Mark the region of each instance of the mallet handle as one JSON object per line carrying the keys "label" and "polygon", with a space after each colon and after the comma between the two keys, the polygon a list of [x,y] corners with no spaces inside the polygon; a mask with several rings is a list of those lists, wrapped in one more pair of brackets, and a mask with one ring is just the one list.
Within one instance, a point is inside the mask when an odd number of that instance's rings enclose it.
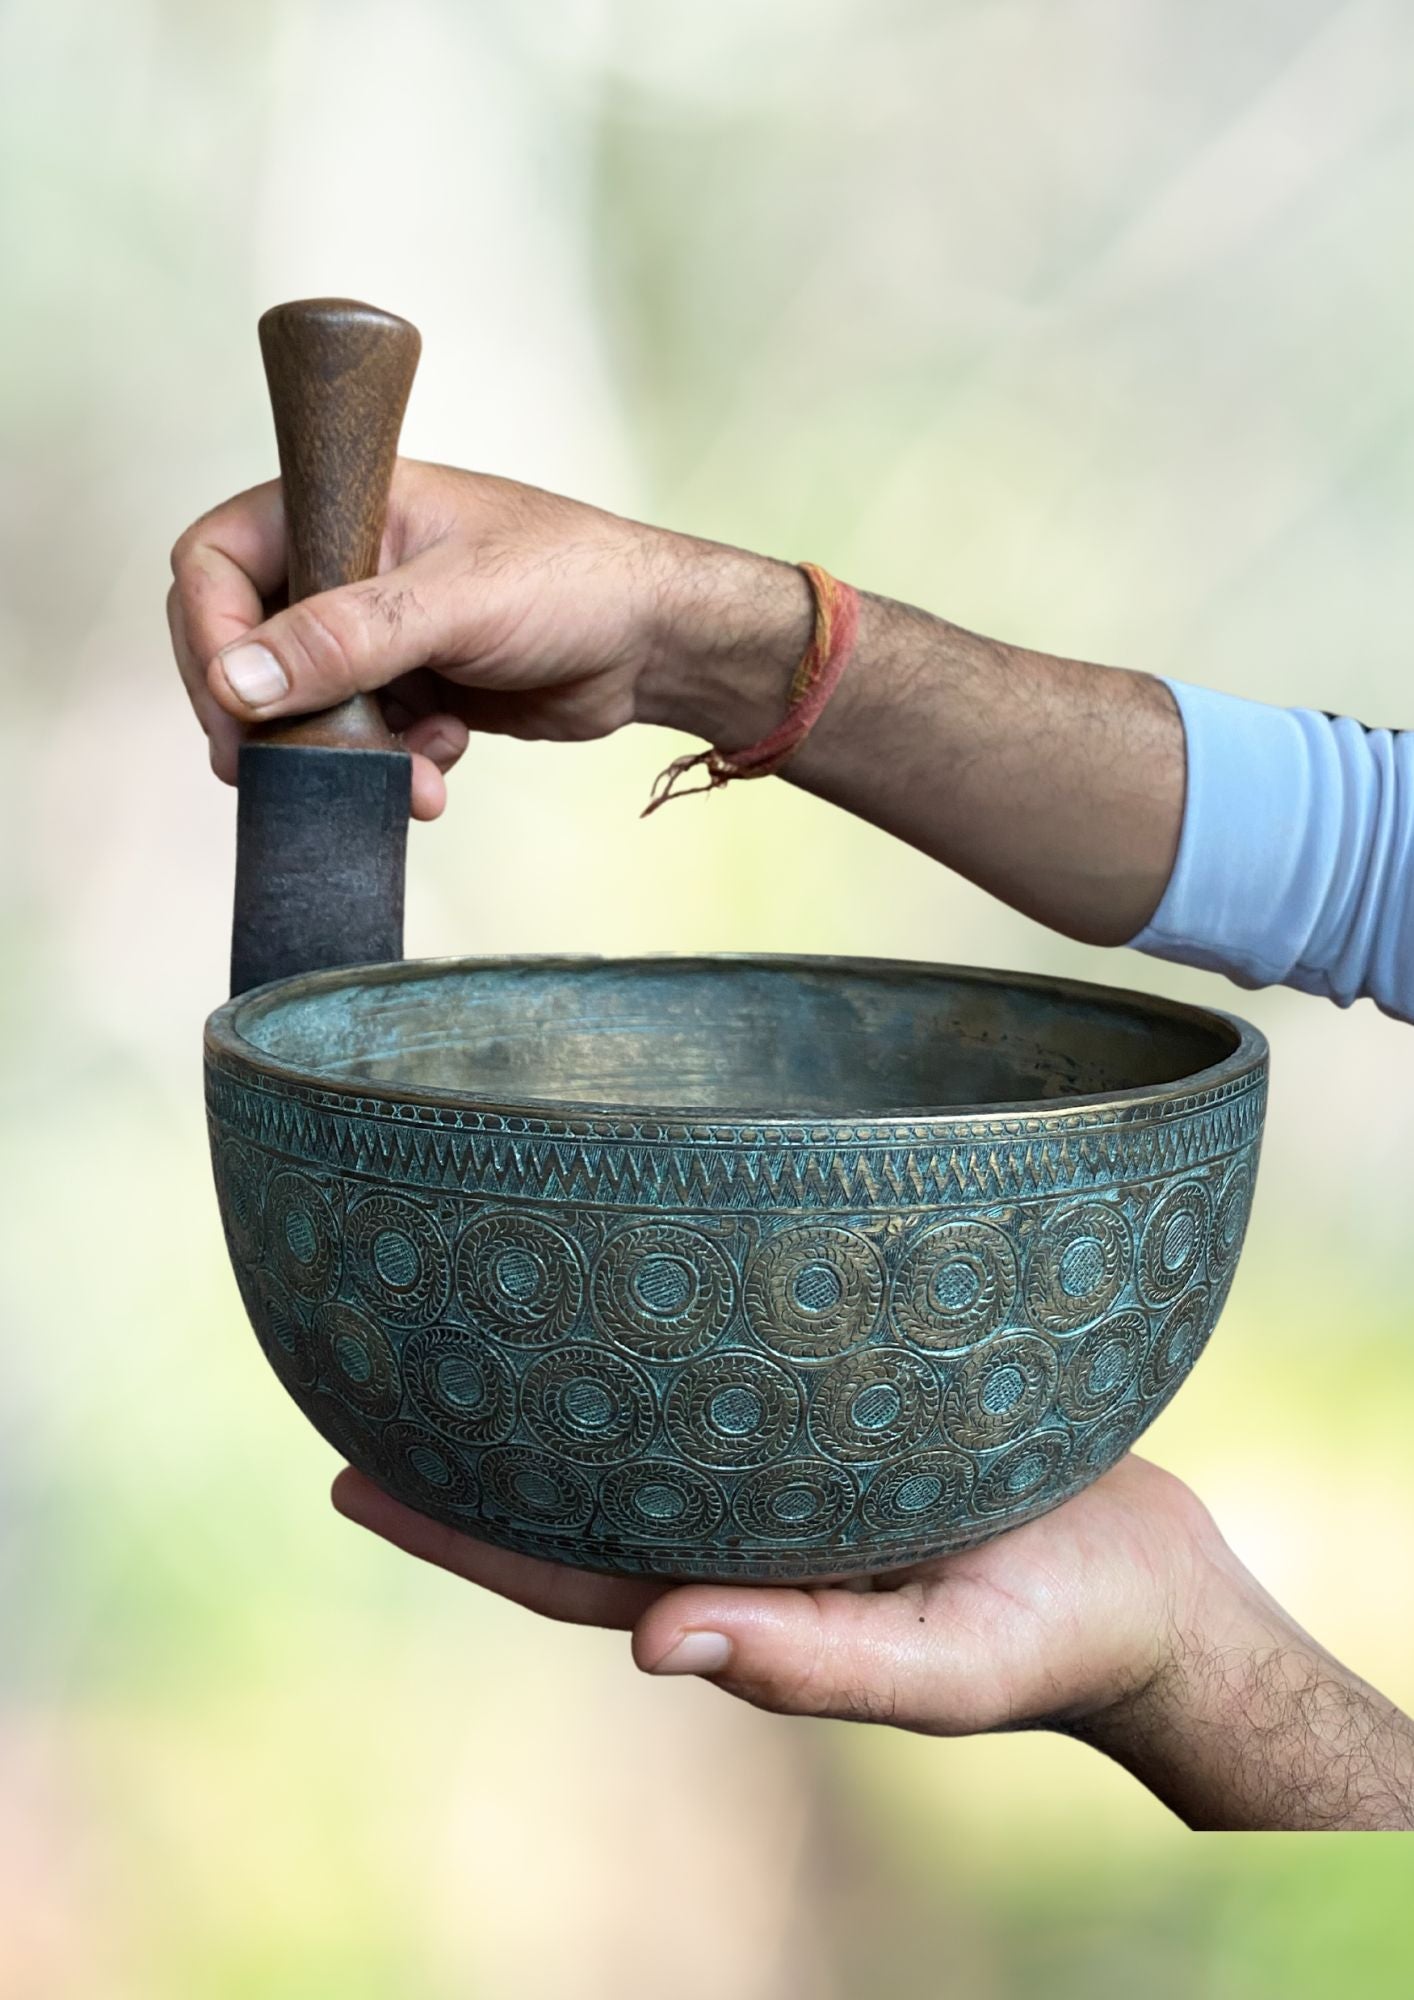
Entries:
{"label": "mallet handle", "polygon": [[[291,602],[376,575],[400,427],[420,352],[420,334],[407,320],[351,300],[319,299],[287,303],[268,310],[259,321],[259,335],[274,419],[284,496]],[[260,742],[311,747],[389,750],[397,747],[375,697],[359,694],[327,711],[268,724],[253,733]]]}

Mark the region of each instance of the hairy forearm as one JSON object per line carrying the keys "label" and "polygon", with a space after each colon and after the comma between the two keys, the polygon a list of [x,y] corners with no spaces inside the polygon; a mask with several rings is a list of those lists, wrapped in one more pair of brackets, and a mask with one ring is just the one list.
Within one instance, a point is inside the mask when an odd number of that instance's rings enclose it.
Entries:
{"label": "hairy forearm", "polygon": [[[1094,944],[1121,944],[1144,926],[1162,897],[1176,854],[1184,797],[1184,731],[1165,686],[1144,675],[1052,658],[975,635],[908,606],[865,596],[855,657],[827,710],[782,775],[909,842],[1037,920]],[[704,544],[687,560],[678,552],[664,583],[663,636],[638,692],[638,719],[691,731],[729,751],[755,741],[780,721],[787,683],[810,631],[808,586],[792,567]]]}
{"label": "hairy forearm", "polygon": [[1190,1631],[1176,1635],[1165,1664],[1142,1691],[1098,1715],[1071,1725],[1069,1732],[1112,1756],[1191,1827],[1201,1830],[1406,1830],[1414,1826],[1414,1722],[1330,1655],[1264,1600],[1220,1637]]}

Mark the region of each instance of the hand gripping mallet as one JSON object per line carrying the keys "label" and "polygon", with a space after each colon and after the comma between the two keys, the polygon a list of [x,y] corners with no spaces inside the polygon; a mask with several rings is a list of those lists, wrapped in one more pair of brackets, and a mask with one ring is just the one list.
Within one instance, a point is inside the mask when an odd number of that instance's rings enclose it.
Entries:
{"label": "hand gripping mallet", "polygon": [[[373,695],[357,694],[330,710],[257,727],[239,752],[237,851],[232,950],[232,994],[307,970],[400,959],[411,759],[397,744]],[[399,432],[420,349],[418,331],[403,319],[349,300],[311,300],[274,307],[258,325],[275,425],[284,498],[290,602],[376,575]]]}

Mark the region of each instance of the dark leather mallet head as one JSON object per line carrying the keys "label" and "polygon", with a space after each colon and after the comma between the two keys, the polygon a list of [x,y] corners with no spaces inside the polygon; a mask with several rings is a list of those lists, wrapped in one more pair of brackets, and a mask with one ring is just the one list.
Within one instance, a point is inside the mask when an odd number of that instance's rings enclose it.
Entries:
{"label": "dark leather mallet head", "polygon": [[[410,805],[411,757],[398,747],[373,696],[359,695],[321,714],[283,720],[258,728],[240,750],[231,993],[304,971],[401,958],[406,837]],[[376,575],[399,430],[421,347],[418,331],[402,319],[349,300],[312,300],[275,307],[261,318],[259,331],[276,430],[285,507],[290,601]]]}

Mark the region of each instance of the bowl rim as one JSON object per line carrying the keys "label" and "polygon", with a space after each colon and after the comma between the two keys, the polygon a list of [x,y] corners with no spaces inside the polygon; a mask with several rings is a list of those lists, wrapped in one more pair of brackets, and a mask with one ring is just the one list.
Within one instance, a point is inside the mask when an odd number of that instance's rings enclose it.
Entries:
{"label": "bowl rim", "polygon": [[[1268,1043],[1259,1028],[1227,1011],[1082,979],[922,960],[818,954],[729,953],[452,955],[399,960],[301,973],[248,990],[217,1007],[205,1022],[204,1047],[208,1065],[235,1070],[257,1079],[319,1092],[360,1104],[413,1105],[500,1118],[542,1120],[584,1131],[602,1120],[697,1128],[735,1127],[801,1133],[865,1127],[904,1132],[922,1126],[964,1127],[984,1121],[1060,1123],[1080,1113],[1161,1113],[1183,1101],[1260,1077],[1268,1063]],[[242,1031],[242,1015],[281,1000],[357,986],[384,986],[420,979],[494,970],[558,971],[707,966],[925,976],[974,985],[1010,987],[1088,1003],[1109,1003],[1202,1029],[1225,1028],[1237,1036],[1235,1049],[1214,1064],[1170,1081],[1065,1097],[945,1106],[912,1105],[896,1110],[770,1111],[750,1106],[655,1105],[528,1096],[513,1099],[300,1067],[257,1047]]]}

